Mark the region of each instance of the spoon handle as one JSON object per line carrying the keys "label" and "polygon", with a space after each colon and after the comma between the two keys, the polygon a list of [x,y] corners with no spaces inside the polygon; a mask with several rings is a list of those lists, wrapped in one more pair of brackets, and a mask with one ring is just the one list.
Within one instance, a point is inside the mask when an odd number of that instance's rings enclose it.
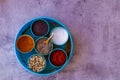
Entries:
{"label": "spoon handle", "polygon": [[49,42],[52,38],[54,35],[54,33],[52,33],[50,37],[44,42],[48,43],[49,43]]}

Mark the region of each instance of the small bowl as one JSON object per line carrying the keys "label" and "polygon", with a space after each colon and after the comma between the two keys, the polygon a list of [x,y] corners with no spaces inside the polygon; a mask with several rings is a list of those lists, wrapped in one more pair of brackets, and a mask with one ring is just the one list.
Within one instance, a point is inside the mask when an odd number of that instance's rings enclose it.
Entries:
{"label": "small bowl", "polygon": [[[32,71],[36,73],[41,72],[44,70],[45,70],[47,63],[45,57],[41,55],[37,54],[35,54],[31,55],[28,59],[28,68]],[[29,62],[30,58],[34,57],[32,56],[38,56],[43,57],[41,58],[45,60],[45,64],[44,68],[38,71],[36,71],[32,70],[29,66]]]}
{"label": "small bowl", "polygon": [[[49,31],[49,23],[46,20],[43,19],[38,19],[39,18],[36,19],[31,23],[31,25],[30,25],[30,30],[33,35],[37,37],[39,37],[39,36],[46,36],[48,34]],[[41,27],[41,29],[37,27],[36,29],[34,29],[35,31],[33,31],[33,26],[36,23],[36,25],[38,26],[38,21],[43,23],[41,23],[42,26],[44,25],[44,26],[46,26],[47,28],[46,28],[47,30],[45,31],[45,29],[43,29],[43,27]],[[42,31],[45,31],[45,32],[42,32]],[[40,25],[40,23],[39,24]],[[41,32],[40,31],[41,30]],[[35,32],[35,31],[37,31]],[[38,29],[39,29],[39,30]],[[42,32],[42,33],[41,32]]]}
{"label": "small bowl", "polygon": [[[41,52],[38,51],[36,47],[39,40],[42,39],[46,39],[47,41],[47,37],[41,37],[35,41],[35,47],[34,47],[36,52],[39,54],[44,55],[48,55],[51,50],[53,49],[53,45],[51,41],[48,43],[51,44],[51,48],[50,51],[49,49],[47,53]],[[44,42],[44,44],[45,44],[45,43]],[[40,45],[39,44],[39,46],[40,46]]]}
{"label": "small bowl", "polygon": [[[65,28],[61,27],[58,26],[58,27],[53,28],[50,34],[54,33],[55,34],[57,32],[56,36],[57,35],[58,36],[60,36],[60,32],[59,34],[58,31],[55,31],[56,30],[60,30],[61,32],[61,29],[63,33],[66,33],[63,35],[66,35],[66,37],[65,39],[62,34],[61,37],[62,37],[61,41],[57,41],[60,40],[59,37],[55,37],[59,40],[55,40],[53,35],[53,39],[51,40],[55,45],[59,45],[59,46],[63,45],[68,41],[69,37],[68,32]],[[63,42],[63,40],[64,40],[64,41]]]}
{"label": "small bowl", "polygon": [[[26,34],[25,34],[21,36],[17,39],[17,41],[16,41],[16,46],[19,52],[20,51],[21,53],[28,53],[31,52],[33,49],[34,48],[34,39],[30,36]],[[26,50],[24,50],[26,47],[31,46],[29,49]],[[20,43],[20,39],[22,39]],[[31,43],[30,43],[30,40],[31,40]],[[26,41],[27,39],[28,41]],[[23,44],[21,44],[22,42]],[[27,46],[28,43],[28,46]],[[25,37],[26,37],[26,38]],[[23,38],[23,39],[22,39]],[[29,39],[29,40],[28,39]],[[27,43],[26,42],[27,42]],[[26,44],[25,43],[26,43]]]}
{"label": "small bowl", "polygon": [[[67,53],[63,49],[60,48],[56,48],[54,49],[50,52],[50,55],[48,57],[49,62],[53,67],[60,67],[62,66],[65,65],[66,62],[67,62],[67,59],[68,57],[67,57]],[[52,54],[55,54],[55,53],[52,53],[56,51],[60,51],[65,54],[65,57],[66,59],[65,59],[64,63],[62,63],[58,65],[58,64],[56,65],[54,63],[52,63],[52,61],[51,61],[51,56],[52,56]],[[60,57],[58,57],[58,55],[60,55],[60,54],[57,54],[57,57],[56,58],[57,60],[54,59],[55,61],[59,61],[60,62],[59,59]],[[63,55],[62,55],[63,56]],[[53,59],[53,58],[52,58]],[[63,59],[62,60],[63,60]]]}

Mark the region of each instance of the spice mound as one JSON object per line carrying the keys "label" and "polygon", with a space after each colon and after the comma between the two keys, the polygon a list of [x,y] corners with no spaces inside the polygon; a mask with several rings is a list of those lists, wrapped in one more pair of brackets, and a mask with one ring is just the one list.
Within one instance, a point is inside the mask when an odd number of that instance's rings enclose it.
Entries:
{"label": "spice mound", "polygon": [[42,20],[37,20],[39,21],[35,21],[32,26],[32,32],[37,36],[42,36],[46,34],[48,30],[48,26],[46,22]]}
{"label": "spice mound", "polygon": [[50,56],[50,60],[52,64],[56,66],[60,66],[64,64],[66,61],[66,57],[65,53],[61,50],[55,50],[55,52],[54,50]]}
{"label": "spice mound", "polygon": [[45,59],[41,56],[35,55],[36,56],[32,56],[29,60],[28,65],[29,63],[29,68],[36,72],[42,71],[45,67],[46,63]]}
{"label": "spice mound", "polygon": [[36,47],[36,49],[39,53],[44,54],[48,54],[49,52],[52,48],[52,43],[49,42],[47,45],[45,42],[47,39],[46,38],[42,38],[38,40],[35,47]]}
{"label": "spice mound", "polygon": [[18,38],[16,45],[17,43],[17,48],[22,52],[28,52],[32,50],[34,46],[34,41],[32,37],[28,35],[23,35],[19,37],[19,40]]}

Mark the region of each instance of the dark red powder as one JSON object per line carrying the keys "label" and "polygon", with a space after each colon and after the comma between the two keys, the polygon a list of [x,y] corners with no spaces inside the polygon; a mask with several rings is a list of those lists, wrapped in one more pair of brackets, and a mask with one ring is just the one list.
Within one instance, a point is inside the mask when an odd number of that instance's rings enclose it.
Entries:
{"label": "dark red powder", "polygon": [[32,32],[37,36],[42,36],[46,34],[48,30],[48,26],[46,22],[42,20],[37,20],[39,21],[35,21],[32,26]]}
{"label": "dark red powder", "polygon": [[50,60],[52,64],[56,66],[60,66],[64,64],[66,60],[66,56],[64,52],[60,50],[56,50],[53,52],[52,53],[50,57]]}

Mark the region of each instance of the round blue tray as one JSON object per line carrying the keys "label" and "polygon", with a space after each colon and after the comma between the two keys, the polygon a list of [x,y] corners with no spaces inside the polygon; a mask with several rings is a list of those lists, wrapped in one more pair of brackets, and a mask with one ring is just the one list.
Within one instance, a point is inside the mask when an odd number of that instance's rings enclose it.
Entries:
{"label": "round blue tray", "polygon": [[[69,62],[72,56],[73,52],[73,46],[74,48],[72,37],[69,31],[65,25],[57,20],[52,18],[46,17],[38,17],[40,18],[35,18],[31,20],[24,24],[18,33],[15,39],[14,47],[15,49],[16,56],[18,61],[23,67],[23,68],[32,73],[36,75],[45,76],[49,76],[58,72],[62,70]],[[58,48],[60,48],[66,51],[68,57],[67,61],[63,66],[59,67],[54,67],[50,64],[48,59],[48,55],[44,56],[47,62],[47,64],[46,69],[41,72],[34,72],[30,69],[29,68],[27,62],[29,57],[34,54],[37,54],[34,48],[31,52],[30,52],[26,54],[19,52],[19,51],[16,46],[16,40],[17,40],[19,36],[26,34],[31,35],[29,36],[33,37],[34,41],[35,41],[40,37],[36,36],[35,36],[31,33],[30,26],[31,25],[33,21],[37,20],[38,19],[43,19],[47,21],[49,23],[50,27],[49,33],[44,37],[49,37],[50,33],[52,29],[58,26],[58,27],[62,27],[66,29],[68,33],[69,37],[69,38],[66,44],[60,46],[54,45],[53,44],[53,49]]]}

